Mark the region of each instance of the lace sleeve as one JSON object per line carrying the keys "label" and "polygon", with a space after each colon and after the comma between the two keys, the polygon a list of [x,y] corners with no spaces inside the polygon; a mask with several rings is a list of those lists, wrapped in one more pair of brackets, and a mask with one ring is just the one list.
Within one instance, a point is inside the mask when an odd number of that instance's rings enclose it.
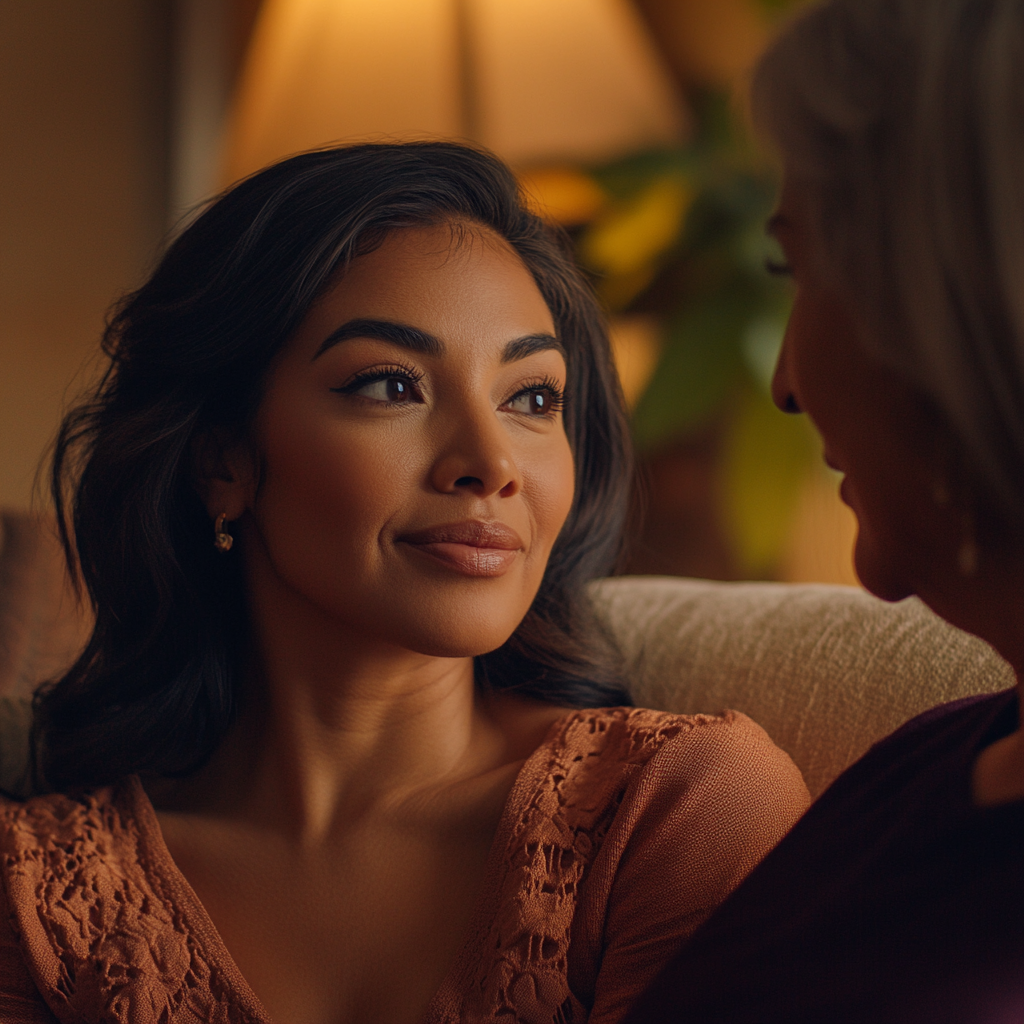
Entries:
{"label": "lace sleeve", "polygon": [[7,1024],[58,1024],[57,1019],[49,1009],[33,980],[22,953],[14,930],[8,918],[6,895],[0,889],[0,1020]]}
{"label": "lace sleeve", "polygon": [[629,1007],[694,931],[789,830],[811,802],[800,773],[788,756],[776,747],[761,728],[739,713],[728,713],[720,718],[700,716],[706,724],[683,732],[660,750],[632,785],[619,815],[620,826],[629,833],[615,867],[604,927],[604,953],[598,970],[589,1024],[616,1024],[624,1018]]}

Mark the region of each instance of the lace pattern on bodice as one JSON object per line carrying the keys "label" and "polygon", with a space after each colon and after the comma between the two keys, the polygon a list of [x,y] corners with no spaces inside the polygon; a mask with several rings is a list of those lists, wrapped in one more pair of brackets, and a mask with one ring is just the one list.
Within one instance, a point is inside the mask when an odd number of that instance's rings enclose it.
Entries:
{"label": "lace pattern on bodice", "polygon": [[[19,909],[13,922],[20,934],[34,978],[59,1020],[71,1022],[100,1020],[128,1024],[169,1024],[188,1021],[215,1024],[254,1024],[259,1019],[244,1012],[230,992],[231,986],[210,961],[176,905],[162,889],[160,871],[150,870],[148,850],[131,815],[124,813],[126,794],[119,786],[80,798],[52,797],[7,808],[3,822],[6,854],[3,867],[9,905]],[[96,1006],[107,1008],[102,1017],[96,1017]]]}
{"label": "lace pattern on bodice", "polygon": [[636,708],[578,712],[559,722],[560,735],[548,746],[550,756],[539,784],[513,824],[504,854],[497,913],[481,945],[480,970],[467,992],[462,1017],[465,1021],[493,1021],[505,1024],[567,1024],[585,1020],[587,1010],[569,989],[568,948],[578,893],[614,819],[632,776],[670,739],[695,724],[700,716],[685,718]]}
{"label": "lace pattern on bodice", "polygon": [[[166,854],[155,818],[137,779],[81,797],[51,796],[4,806],[0,822],[3,833],[3,881],[11,919],[36,984],[59,1021],[139,1024],[270,1024],[187,884]],[[633,777],[670,739],[699,725],[728,720],[714,716],[677,716],[635,708],[579,711],[557,721],[547,741],[528,762],[510,798],[492,851],[491,900],[480,905],[477,926],[427,1016],[429,1022],[493,1022],[500,1024],[575,1024],[586,1019],[588,992],[571,992],[569,943],[580,892],[600,852]]]}

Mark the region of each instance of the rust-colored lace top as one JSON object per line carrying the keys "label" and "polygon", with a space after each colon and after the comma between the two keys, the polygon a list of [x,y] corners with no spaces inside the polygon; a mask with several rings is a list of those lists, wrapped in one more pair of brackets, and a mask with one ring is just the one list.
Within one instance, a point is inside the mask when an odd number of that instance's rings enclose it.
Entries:
{"label": "rust-colored lace top", "polygon": [[[579,711],[560,719],[520,772],[502,814],[470,934],[425,1015],[424,1023],[489,1022],[540,1024],[611,1024],[622,1019],[628,1006],[689,934],[788,830],[810,802],[798,770],[761,729],[741,714],[685,716],[622,708]],[[139,1024],[268,1024],[268,1016],[230,957],[206,912],[167,852],[154,811],[136,778],[83,797],[47,796],[0,806],[0,871],[7,913],[0,913],[0,1019],[6,1024],[117,1022]]]}

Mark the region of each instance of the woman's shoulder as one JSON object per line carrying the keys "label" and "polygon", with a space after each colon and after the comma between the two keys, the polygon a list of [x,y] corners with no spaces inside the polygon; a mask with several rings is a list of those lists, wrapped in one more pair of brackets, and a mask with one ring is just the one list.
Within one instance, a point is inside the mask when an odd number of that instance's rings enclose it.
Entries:
{"label": "woman's shoulder", "polygon": [[523,780],[530,795],[530,809],[519,815],[520,828],[549,834],[551,822],[565,835],[586,836],[587,859],[605,863],[607,881],[631,860],[646,879],[652,871],[678,875],[680,887],[692,889],[698,876],[707,876],[706,890],[723,895],[775,845],[807,809],[811,799],[798,768],[755,722],[738,712],[686,715],[629,707],[578,710],[559,720]]}
{"label": "woman's shoulder", "polygon": [[[35,1024],[48,1024],[57,1020],[37,983],[39,979],[53,979],[57,984],[43,986],[62,1005],[67,1002],[66,992],[58,991],[68,979],[68,967],[51,941],[57,933],[72,935],[70,905],[78,898],[73,883],[76,871],[82,876],[78,881],[95,881],[88,862],[106,847],[111,828],[109,809],[116,798],[112,790],[103,790],[81,799],[57,793],[22,799],[0,796],[0,995],[0,1019]],[[58,916],[65,927],[55,930],[48,926],[56,921]]]}
{"label": "woman's shoulder", "polygon": [[0,797],[0,847],[8,868],[24,860],[36,860],[40,851],[73,843],[82,853],[91,848],[106,850],[110,847],[109,840],[132,829],[132,785],[127,782],[77,794],[51,793],[20,799],[7,796]]}
{"label": "woman's shoulder", "polygon": [[633,924],[658,916],[651,899],[687,933],[779,842],[810,805],[810,797],[799,769],[756,723],[740,712],[684,715],[639,708],[612,708],[577,712],[563,720],[561,756],[552,760],[548,789],[558,797],[553,814],[574,833],[590,832],[598,877],[603,877],[601,900],[633,891],[623,904],[646,907],[642,913],[628,915]]}
{"label": "woman's shoulder", "polygon": [[10,874],[25,874],[25,863],[40,860],[42,836],[31,839],[34,834],[49,832],[44,823],[48,820],[58,821],[63,817],[60,808],[64,798],[56,796],[38,797],[28,801],[0,795],[0,923],[0,1020],[17,1022],[21,1024],[55,1024],[56,1020],[35,982],[24,946],[18,911],[31,912],[37,907],[34,899],[24,899],[26,893],[9,884],[7,879]]}
{"label": "woman's shoulder", "polygon": [[[493,924],[479,948],[504,951],[496,958],[485,956],[476,990],[489,992],[505,978],[531,975],[535,979],[515,994],[518,1010],[538,1020],[564,1006],[593,1007],[592,1020],[616,1020],[683,940],[801,814],[809,799],[798,770],[752,721],[740,713],[682,715],[632,707],[578,709],[556,720],[545,742],[526,765],[511,796],[497,846],[502,859]],[[545,950],[541,963],[530,958],[535,950]]]}
{"label": "woman's shoulder", "polygon": [[[741,712],[726,710],[716,714],[679,714],[637,707],[615,707],[578,710],[559,720],[548,741],[551,747],[572,764],[581,765],[597,758],[607,771],[614,767],[643,770],[655,785],[682,785],[689,789],[699,781],[724,793],[742,784],[748,791],[767,786],[780,792],[792,791],[803,807],[809,799],[801,774],[787,754],[775,745],[762,728]],[[579,784],[587,782],[593,773],[577,771]]]}
{"label": "woman's shoulder", "polygon": [[56,1019],[36,985],[27,964],[15,931],[6,913],[0,913],[0,1020],[8,1024],[58,1024]]}
{"label": "woman's shoulder", "polygon": [[4,915],[12,925],[23,961],[51,1006],[68,1019],[95,1019],[115,1004],[142,1004],[185,989],[198,962],[174,912],[173,893],[165,891],[163,872],[153,867],[160,858],[159,844],[153,842],[140,782],[132,777],[116,785],[78,794],[47,794],[20,801],[5,798],[0,804],[0,884],[5,902]]}
{"label": "woman's shoulder", "polygon": [[39,952],[57,938],[44,923],[57,917],[96,921],[99,906],[107,917],[115,911],[108,897],[116,890],[132,890],[141,895],[147,890],[145,853],[134,804],[136,780],[127,780],[123,783],[78,794],[56,793],[35,796],[25,800],[6,798],[0,799],[0,879],[8,917],[17,923],[18,931],[29,940],[35,935],[42,943],[28,943]]}
{"label": "woman's shoulder", "polygon": [[570,712],[556,722],[550,742],[576,748],[585,754],[598,751],[605,756],[619,753],[639,764],[654,754],[668,741],[683,733],[696,729],[730,727],[745,717],[729,710],[718,714],[685,715],[645,708],[625,706],[578,709]]}

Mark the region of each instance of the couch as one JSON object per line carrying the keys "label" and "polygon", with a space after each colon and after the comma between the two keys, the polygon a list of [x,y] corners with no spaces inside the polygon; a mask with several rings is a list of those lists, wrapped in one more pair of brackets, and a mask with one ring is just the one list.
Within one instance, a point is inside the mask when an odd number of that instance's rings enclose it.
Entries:
{"label": "couch", "polygon": [[[955,698],[1007,688],[1015,683],[1011,668],[987,644],[944,623],[915,598],[889,605],[851,587],[762,583],[723,583],[662,577],[618,577],[594,583],[593,596],[604,625],[616,639],[626,659],[634,701],[639,705],[686,713],[715,711],[729,707],[748,713],[796,761],[814,797],[876,741],[924,708]],[[23,788],[30,712],[27,700],[37,682],[56,676],[73,658],[88,636],[89,618],[67,585],[57,542],[46,519],[10,512],[0,514],[0,787],[17,792]]]}

